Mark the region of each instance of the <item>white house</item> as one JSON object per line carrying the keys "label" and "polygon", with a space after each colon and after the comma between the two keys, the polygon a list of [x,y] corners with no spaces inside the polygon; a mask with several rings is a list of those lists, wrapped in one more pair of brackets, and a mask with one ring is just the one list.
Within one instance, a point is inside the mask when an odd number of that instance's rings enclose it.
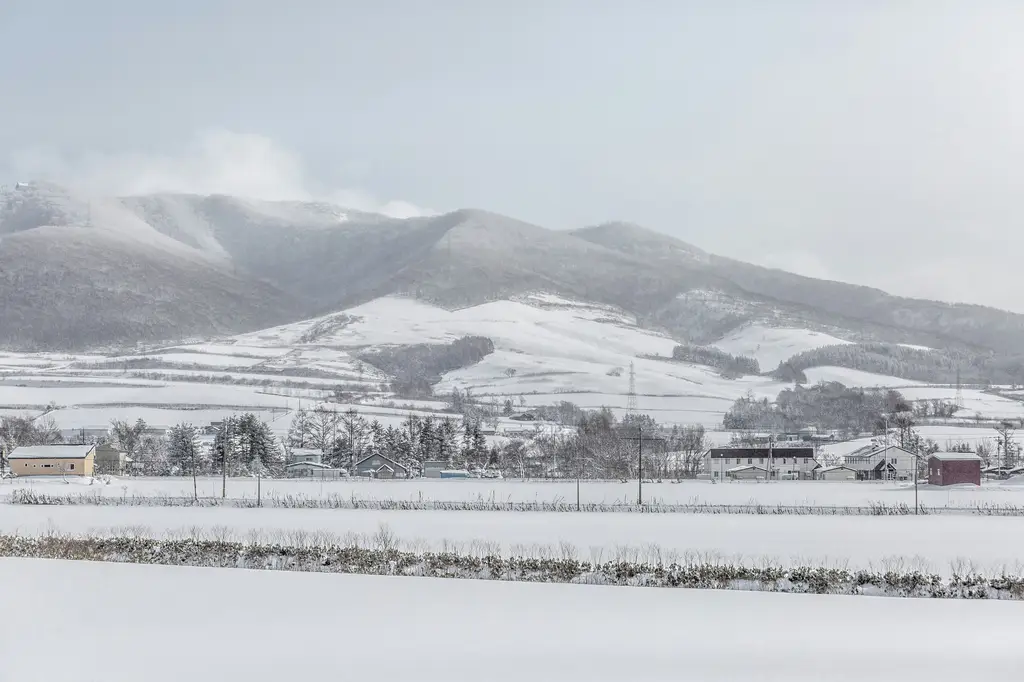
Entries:
{"label": "white house", "polygon": [[917,456],[913,453],[897,446],[869,446],[856,451],[846,456],[844,464],[857,472],[857,479],[862,480],[905,480],[913,478],[915,469],[917,465]]}
{"label": "white house", "polygon": [[288,454],[286,464],[314,462],[312,463],[322,464],[322,454],[320,450],[308,448],[292,448]]}

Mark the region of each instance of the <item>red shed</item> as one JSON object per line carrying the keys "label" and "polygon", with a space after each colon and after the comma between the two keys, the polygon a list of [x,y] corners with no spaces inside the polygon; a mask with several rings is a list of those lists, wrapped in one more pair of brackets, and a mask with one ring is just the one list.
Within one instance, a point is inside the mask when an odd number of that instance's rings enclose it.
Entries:
{"label": "red shed", "polygon": [[940,452],[932,454],[928,459],[929,473],[929,484],[941,486],[960,484],[968,484],[981,485],[981,458],[977,455],[969,453]]}

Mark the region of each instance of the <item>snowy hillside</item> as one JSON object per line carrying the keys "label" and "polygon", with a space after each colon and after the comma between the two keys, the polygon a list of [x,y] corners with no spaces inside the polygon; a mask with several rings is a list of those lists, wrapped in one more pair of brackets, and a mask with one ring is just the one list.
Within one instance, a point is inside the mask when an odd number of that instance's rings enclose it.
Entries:
{"label": "snowy hillside", "polygon": [[793,328],[775,328],[756,323],[739,327],[711,345],[730,354],[751,357],[757,359],[763,372],[769,372],[777,368],[779,364],[799,353],[825,346],[852,343],[822,332]]}

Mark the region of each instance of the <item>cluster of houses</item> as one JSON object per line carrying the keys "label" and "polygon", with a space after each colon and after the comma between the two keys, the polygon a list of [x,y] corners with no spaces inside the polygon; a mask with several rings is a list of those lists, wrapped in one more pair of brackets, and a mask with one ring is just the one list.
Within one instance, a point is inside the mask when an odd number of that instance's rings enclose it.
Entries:
{"label": "cluster of houses", "polygon": [[[469,471],[451,469],[443,461],[427,461],[422,463],[422,470],[418,472],[382,454],[371,454],[360,459],[354,463],[351,473],[352,476],[387,480],[409,478],[420,475],[426,478],[470,478]],[[321,451],[315,449],[293,448],[288,455],[285,467],[286,476],[293,478],[309,478],[327,480],[340,478],[346,476],[346,472],[323,463]]]}
{"label": "cluster of houses", "polygon": [[[848,455],[843,463],[825,466],[816,460],[814,448],[809,446],[713,448],[705,452],[703,466],[704,476],[713,480],[842,480],[857,481],[910,480],[922,472],[918,455],[898,446],[867,446]],[[939,452],[926,457],[928,484],[941,486],[970,483],[980,486],[983,470],[981,457],[970,453]]]}

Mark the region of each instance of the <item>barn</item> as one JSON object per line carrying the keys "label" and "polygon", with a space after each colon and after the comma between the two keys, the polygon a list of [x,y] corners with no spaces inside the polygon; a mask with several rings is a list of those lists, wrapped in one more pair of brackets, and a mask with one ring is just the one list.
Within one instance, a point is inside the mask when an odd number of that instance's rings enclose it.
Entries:
{"label": "barn", "polygon": [[929,484],[940,486],[944,486],[960,484],[968,484],[981,485],[981,459],[978,455],[967,453],[939,452],[931,455],[928,460],[929,474]]}

